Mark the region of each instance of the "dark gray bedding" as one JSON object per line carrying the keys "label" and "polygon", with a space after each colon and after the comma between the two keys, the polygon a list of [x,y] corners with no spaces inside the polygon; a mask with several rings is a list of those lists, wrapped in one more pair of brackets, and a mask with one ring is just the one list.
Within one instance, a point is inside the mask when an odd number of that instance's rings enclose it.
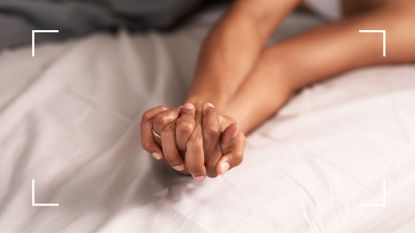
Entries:
{"label": "dark gray bedding", "polygon": [[41,30],[60,29],[59,38],[65,38],[83,35],[92,31],[107,29],[114,29],[121,26],[136,30],[142,30],[150,28],[166,28],[171,26],[187,13],[200,4],[204,0],[0,0],[0,48],[15,46],[31,42],[31,30],[36,29]]}

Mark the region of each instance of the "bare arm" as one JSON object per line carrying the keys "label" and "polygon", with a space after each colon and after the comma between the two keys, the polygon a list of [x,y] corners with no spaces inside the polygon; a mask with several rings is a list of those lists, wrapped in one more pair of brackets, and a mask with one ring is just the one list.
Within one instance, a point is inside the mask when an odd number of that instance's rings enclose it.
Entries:
{"label": "bare arm", "polygon": [[[207,124],[202,121],[202,108],[208,102],[213,103],[218,110],[218,115],[234,95],[249,74],[262,50],[268,37],[285,16],[298,4],[300,0],[240,0],[235,2],[230,10],[213,29],[205,41],[201,51],[194,79],[189,93],[187,102],[195,105],[193,109],[183,109],[178,116],[176,110],[161,111],[161,107],[153,109],[144,114],[142,122],[142,142],[143,148],[152,153],[155,158],[166,160],[174,169],[181,171],[186,168],[195,179],[200,180],[206,175],[214,176],[222,173],[239,164],[242,160],[244,136],[238,129],[232,118],[224,116],[217,117],[223,120],[215,124]],[[161,137],[162,148],[154,141],[152,130],[156,131]],[[209,153],[209,145],[215,145],[214,149]],[[184,156],[184,161],[180,158],[179,153]],[[222,139],[221,143],[217,144],[220,137]],[[207,162],[207,169],[206,169],[203,162]],[[188,104],[184,106],[193,106]]]}
{"label": "bare arm", "polygon": [[230,10],[220,21],[209,34],[201,50],[194,80],[188,96],[188,102],[192,102],[197,106],[207,102],[212,102],[220,109],[230,100],[252,69],[268,38],[285,16],[290,13],[295,6],[299,4],[300,0],[240,0],[235,3]]}
{"label": "bare arm", "polygon": [[[243,84],[225,109],[225,113],[236,119],[244,133],[250,132],[280,109],[293,92],[307,85],[332,77],[337,74],[362,67],[383,64],[391,64],[415,61],[415,33],[407,29],[415,27],[415,3],[411,0],[393,0],[383,6],[372,11],[337,22],[325,25],[276,44],[264,50],[249,77]],[[358,34],[359,29],[380,29],[385,29],[388,33],[388,57],[382,57],[382,35],[370,34]]]}
{"label": "bare arm", "polygon": [[[292,92],[312,83],[331,77],[336,74],[349,70],[371,65],[407,62],[415,61],[415,33],[407,29],[415,27],[415,5],[413,0],[388,0],[389,4],[363,15],[320,27],[277,44],[269,48],[264,48],[265,41],[284,16],[299,2],[287,0],[240,0],[212,31],[203,46],[195,78],[189,96],[188,101],[197,105],[184,121],[185,114],[181,114],[178,120],[174,122],[177,117],[160,113],[155,117],[160,108],[151,110],[144,116],[142,125],[143,133],[143,146],[150,152],[161,153],[154,142],[149,143],[146,139],[152,140],[151,128],[158,130],[154,123],[159,121],[166,124],[157,131],[169,135],[161,136],[186,153],[184,160],[191,174],[198,180],[206,176],[205,161],[213,156],[204,154],[206,150],[205,145],[217,141],[219,137],[210,137],[210,132],[217,136],[229,125],[213,124],[202,124],[201,107],[205,102],[213,102],[218,108],[220,113],[234,117],[228,122],[239,122],[239,128],[244,134],[251,131],[280,109],[290,96]],[[212,158],[219,158],[225,153],[230,153],[224,155],[216,170],[220,174],[241,162],[243,149],[243,137],[236,137],[240,132],[234,127],[229,134],[240,140],[226,140],[237,146],[226,148],[226,142],[221,142],[221,153]],[[358,29],[382,28],[388,30],[388,58],[382,58],[380,39],[369,35],[359,35]],[[180,129],[189,130],[189,138],[183,138],[187,148],[180,148],[181,143],[177,144],[175,140],[184,135]],[[170,165],[174,168],[179,166],[176,162],[184,163],[179,159]],[[215,167],[216,160],[207,167]],[[177,152],[171,153],[178,158]],[[162,158],[169,158],[168,154]],[[184,168],[180,163],[180,170]],[[168,150],[162,153],[169,154]],[[154,122],[152,128],[150,122]]]}

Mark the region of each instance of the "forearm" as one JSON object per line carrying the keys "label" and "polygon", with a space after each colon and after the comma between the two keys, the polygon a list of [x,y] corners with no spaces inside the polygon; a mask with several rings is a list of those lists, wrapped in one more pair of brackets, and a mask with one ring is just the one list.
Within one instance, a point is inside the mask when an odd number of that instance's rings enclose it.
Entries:
{"label": "forearm", "polygon": [[195,75],[188,97],[188,101],[193,102],[203,102],[208,101],[214,103],[217,107],[225,105],[235,92],[246,76],[255,62],[262,47],[263,42],[256,31],[255,26],[251,20],[239,16],[227,15],[211,32],[207,38],[201,50],[199,57]]}
{"label": "forearm", "polygon": [[[317,28],[285,41],[278,43],[264,52],[249,77],[240,88],[237,93],[227,106],[226,114],[236,119],[240,124],[242,130],[247,134],[279,110],[288,99],[293,92],[307,85],[332,77],[337,74],[350,70],[362,67],[379,64],[397,63],[413,61],[415,57],[415,47],[411,42],[414,38],[413,33],[406,31],[405,26],[412,23],[415,17],[395,9],[380,9],[357,18],[349,19]],[[382,35],[363,35],[358,33],[358,29],[372,29],[374,28],[384,28],[388,33],[388,54],[386,58],[382,56]]]}
{"label": "forearm", "polygon": [[[274,1],[264,0],[268,3],[265,4],[259,0],[253,1],[242,1],[236,2],[229,12],[210,33],[202,47],[199,58],[194,80],[191,87],[188,97],[188,101],[193,103],[202,102],[213,102],[218,108],[222,108],[231,99],[250,72],[263,48],[270,34],[278,24],[294,7],[297,1],[286,0],[284,1]],[[262,10],[257,11],[253,10],[258,5],[262,8],[266,8],[271,2],[275,8],[272,11],[274,15],[267,15],[267,11]]]}
{"label": "forearm", "polygon": [[239,124],[241,131],[246,134],[250,132],[271,116],[287,102],[293,92],[293,86],[292,79],[290,79],[290,72],[286,65],[273,57],[273,55],[269,49],[263,52],[254,68],[245,82],[243,83],[234,96],[228,103],[224,109],[224,114],[234,118]]}

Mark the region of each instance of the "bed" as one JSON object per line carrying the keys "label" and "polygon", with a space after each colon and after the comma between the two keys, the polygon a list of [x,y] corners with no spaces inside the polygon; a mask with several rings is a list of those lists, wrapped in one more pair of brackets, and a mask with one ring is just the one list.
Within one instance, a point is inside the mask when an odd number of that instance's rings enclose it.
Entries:
{"label": "bed", "polygon": [[[189,87],[199,47],[209,28],[222,11],[216,10],[202,15],[175,32],[135,34],[122,30],[117,34],[97,33],[83,38],[39,44],[36,48],[36,57],[31,57],[31,47],[2,51],[0,58],[0,232],[229,232],[350,233],[384,233],[388,232],[409,233],[415,231],[415,72],[415,65],[405,65],[369,68],[344,74],[332,80],[307,87],[297,95],[274,117],[249,136],[243,165],[222,176],[197,183],[187,176],[180,176],[148,155],[139,145],[140,137],[138,128],[142,113],[149,108],[162,103],[173,106],[182,102]],[[308,15],[294,14],[288,18],[273,39],[278,40],[319,24],[319,20]],[[60,206],[32,206],[37,203],[54,203]]]}

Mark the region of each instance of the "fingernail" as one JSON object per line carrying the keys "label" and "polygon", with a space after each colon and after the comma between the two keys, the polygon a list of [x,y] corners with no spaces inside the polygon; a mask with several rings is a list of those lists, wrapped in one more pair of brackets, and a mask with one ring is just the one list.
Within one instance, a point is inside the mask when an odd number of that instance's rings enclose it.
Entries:
{"label": "fingernail", "polygon": [[183,105],[183,108],[190,110],[192,110],[194,107],[194,105],[190,103],[187,103]]}
{"label": "fingernail", "polygon": [[215,108],[215,107],[212,103],[208,102],[209,103],[205,103],[203,107],[204,111],[206,111],[206,110]]}
{"label": "fingernail", "polygon": [[220,162],[220,166],[221,174],[222,174],[226,173],[230,168],[230,164],[227,162],[222,162],[221,164]]}
{"label": "fingernail", "polygon": [[214,104],[209,102],[204,105],[211,108],[215,108]]}
{"label": "fingernail", "polygon": [[205,115],[209,114],[212,110],[213,108],[214,110],[214,105],[211,103],[207,103],[203,105],[203,111],[204,115]]}
{"label": "fingernail", "polygon": [[203,181],[205,178],[205,176],[198,176],[193,178],[195,179],[195,180],[199,182]]}
{"label": "fingernail", "polygon": [[174,169],[178,171],[183,171],[185,167],[183,166],[185,165],[181,164],[179,165],[173,166],[173,170]]}
{"label": "fingernail", "polygon": [[160,160],[162,159],[162,155],[160,153],[154,152],[153,151],[152,155],[155,159]]}

